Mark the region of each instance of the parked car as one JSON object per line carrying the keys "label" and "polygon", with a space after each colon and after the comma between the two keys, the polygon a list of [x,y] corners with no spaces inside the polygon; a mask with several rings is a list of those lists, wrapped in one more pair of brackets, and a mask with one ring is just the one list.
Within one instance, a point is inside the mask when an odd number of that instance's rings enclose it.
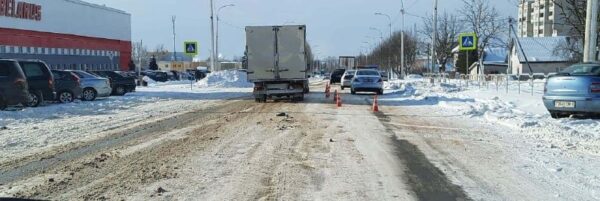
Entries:
{"label": "parked car", "polygon": [[351,87],[351,83],[353,78],[356,71],[354,70],[346,70],[341,79],[341,90],[343,90],[347,87]]}
{"label": "parked car", "polygon": [[330,76],[330,84],[340,83],[341,81],[341,79],[346,70],[344,69],[337,69],[332,72]]}
{"label": "parked car", "polygon": [[16,105],[29,102],[29,98],[27,78],[26,77],[17,61],[13,60],[0,59],[0,110],[4,110],[7,106],[12,105]]}
{"label": "parked car", "polygon": [[357,70],[351,84],[351,94],[355,94],[358,92],[374,92],[380,95],[384,94],[383,93],[383,80],[379,71],[370,69],[360,69],[362,70]]}
{"label": "parked car", "polygon": [[207,74],[211,72],[209,71],[193,70],[187,70],[187,72],[194,76],[196,80],[200,80],[206,78]]}
{"label": "parked car", "polygon": [[145,76],[146,76],[153,80],[157,82],[165,82],[169,81],[169,76],[166,72],[158,71],[146,71],[141,74]]}
{"label": "parked car", "polygon": [[92,71],[93,74],[109,79],[111,88],[112,88],[112,95],[124,96],[127,93],[135,91],[136,87],[135,78],[130,77],[126,77],[122,75],[119,73],[112,71]]}
{"label": "parked car", "polygon": [[418,74],[410,74],[408,75],[407,75],[405,79],[410,79],[414,80],[419,79],[423,79],[423,76]]}
{"label": "parked car", "polygon": [[92,101],[100,97],[106,97],[110,96],[112,92],[112,88],[110,86],[110,82],[108,78],[105,78],[85,72],[85,71],[74,70],[69,72],[71,72],[80,78],[80,83],[82,90],[81,101]]}
{"label": "parked car", "polygon": [[27,79],[28,86],[29,90],[29,102],[25,105],[31,107],[35,107],[39,106],[42,102],[47,101],[54,101],[56,97],[54,78],[48,67],[45,62],[37,60],[17,60]]}
{"label": "parked car", "polygon": [[82,93],[82,89],[80,83],[80,78],[71,72],[67,71],[55,70],[51,70],[55,80],[55,89],[57,93],[56,100],[62,103],[67,103],[72,102],[76,99],[80,98]]}
{"label": "parked car", "polygon": [[170,71],[166,72],[168,76],[168,79],[172,81],[178,81],[180,79],[179,74],[179,72],[175,71]]}
{"label": "parked car", "polygon": [[543,102],[553,118],[559,118],[574,115],[600,115],[600,63],[585,63],[573,65],[559,73],[549,78],[546,82],[544,90]]}
{"label": "parked car", "polygon": [[389,81],[388,73],[384,71],[380,71],[381,76],[383,81]]}

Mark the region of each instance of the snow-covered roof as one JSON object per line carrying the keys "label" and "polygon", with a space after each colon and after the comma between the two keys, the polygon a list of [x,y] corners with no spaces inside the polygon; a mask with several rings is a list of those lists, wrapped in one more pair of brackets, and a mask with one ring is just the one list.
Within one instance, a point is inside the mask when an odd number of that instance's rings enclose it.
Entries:
{"label": "snow-covered roof", "polygon": [[508,55],[508,52],[506,48],[486,48],[485,52],[484,63],[484,64],[489,62],[490,63],[506,63]]}
{"label": "snow-covered roof", "polygon": [[[519,38],[521,44],[529,62],[565,62],[571,60],[564,56],[554,54],[554,50],[559,44],[567,42],[567,37],[561,36],[555,37],[529,37]],[[514,43],[517,45],[515,50],[517,51],[519,60],[521,62],[525,62],[525,58],[522,52],[519,48],[518,43]]]}

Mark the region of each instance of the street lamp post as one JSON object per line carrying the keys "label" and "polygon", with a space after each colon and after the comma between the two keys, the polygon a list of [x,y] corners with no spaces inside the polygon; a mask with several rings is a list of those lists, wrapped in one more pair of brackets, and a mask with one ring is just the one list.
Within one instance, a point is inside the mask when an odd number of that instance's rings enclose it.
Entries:
{"label": "street lamp post", "polygon": [[216,29],[216,41],[215,45],[216,59],[217,65],[220,71],[219,54],[219,26],[220,18],[219,16],[221,9],[228,7],[232,7],[236,5],[232,4],[229,4],[227,5],[221,6],[217,11],[216,16],[217,20]]}
{"label": "street lamp post", "polygon": [[390,37],[391,38],[393,34],[392,25],[392,21],[391,16],[386,14],[377,12],[376,14],[375,12],[375,15],[384,16],[388,18],[389,22],[388,27],[389,25]]}
{"label": "street lamp post", "polygon": [[[393,33],[392,24],[392,20],[391,16],[383,13],[378,13],[380,12],[374,14],[377,15],[378,15],[387,17],[389,21],[389,30],[390,35],[389,36],[391,40]],[[388,57],[388,68],[391,68],[391,57]],[[402,44],[403,46],[403,43]]]}
{"label": "street lamp post", "polygon": [[369,42],[365,41],[363,41],[363,45],[364,44],[368,45],[366,47],[366,64],[364,65],[369,65],[369,56],[371,49],[370,51],[371,47],[371,44]]}

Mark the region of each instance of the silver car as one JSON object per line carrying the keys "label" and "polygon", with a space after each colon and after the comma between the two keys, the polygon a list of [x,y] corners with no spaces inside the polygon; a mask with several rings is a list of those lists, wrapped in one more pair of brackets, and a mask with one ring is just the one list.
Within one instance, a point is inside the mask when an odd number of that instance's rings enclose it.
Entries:
{"label": "silver car", "polygon": [[81,88],[83,89],[81,97],[82,101],[92,101],[99,97],[107,97],[111,95],[112,90],[109,79],[104,78],[93,75],[84,71],[75,70],[71,71],[81,79]]}
{"label": "silver car", "polygon": [[341,90],[343,90],[348,87],[351,87],[351,83],[353,78],[356,71],[354,70],[347,70],[343,75],[341,79]]}
{"label": "silver car", "polygon": [[364,69],[360,70],[357,70],[351,84],[351,93],[356,95],[356,92],[374,92],[380,95],[384,94],[383,93],[383,80],[379,71],[375,70]]}

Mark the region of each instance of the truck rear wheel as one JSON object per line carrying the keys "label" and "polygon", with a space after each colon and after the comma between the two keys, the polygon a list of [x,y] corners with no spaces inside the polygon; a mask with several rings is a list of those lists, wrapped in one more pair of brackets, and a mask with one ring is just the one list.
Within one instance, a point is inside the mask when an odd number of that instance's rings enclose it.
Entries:
{"label": "truck rear wheel", "polygon": [[7,107],[7,105],[1,96],[0,99],[0,111],[5,110]]}

